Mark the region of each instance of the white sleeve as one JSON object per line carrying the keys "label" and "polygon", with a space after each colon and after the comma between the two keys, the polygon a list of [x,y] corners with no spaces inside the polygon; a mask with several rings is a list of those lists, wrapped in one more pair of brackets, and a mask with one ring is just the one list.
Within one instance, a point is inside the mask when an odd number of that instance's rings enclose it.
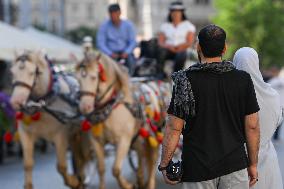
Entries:
{"label": "white sleeve", "polygon": [[188,22],[186,29],[187,27],[188,32],[196,33],[194,32],[196,32],[196,28],[192,23],[188,21],[187,24]]}
{"label": "white sleeve", "polygon": [[168,26],[167,28],[167,23],[165,23],[161,25],[159,32],[164,33],[165,34],[167,30]]}

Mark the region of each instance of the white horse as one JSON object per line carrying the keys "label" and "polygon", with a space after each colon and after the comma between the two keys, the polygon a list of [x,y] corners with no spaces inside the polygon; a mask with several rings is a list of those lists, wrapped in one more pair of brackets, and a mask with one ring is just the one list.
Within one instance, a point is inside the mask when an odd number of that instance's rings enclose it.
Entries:
{"label": "white horse", "polygon": [[[50,107],[49,112],[53,110],[72,113],[69,105],[57,96],[52,95],[55,84],[58,88],[58,94],[70,94],[70,88],[66,82],[62,77],[58,77],[55,81],[51,67],[42,53],[26,52],[19,56],[13,64],[11,70],[13,77],[13,82],[14,86],[11,98],[11,104],[16,110],[21,111],[26,106],[30,99],[42,100],[53,99],[46,102]],[[54,143],[56,148],[57,162],[57,168],[59,172],[63,177],[65,184],[73,188],[78,188],[80,184],[79,180],[76,176],[67,174],[67,162],[66,155],[69,144],[69,139],[72,134],[70,130],[75,128],[65,124],[59,119],[61,116],[56,117],[39,107],[40,114],[39,112],[31,116],[27,114],[20,115],[19,127],[18,128],[20,139],[23,149],[24,160],[25,182],[24,189],[33,189],[32,178],[32,171],[34,163],[34,144],[38,138],[43,138]],[[24,112],[30,111],[30,108],[26,108]]]}
{"label": "white horse", "polygon": [[[110,143],[116,146],[116,155],[113,167],[113,174],[116,178],[120,187],[124,189],[130,189],[134,188],[134,184],[129,183],[121,174],[122,164],[132,146],[138,154],[138,168],[137,172],[138,186],[142,188],[145,187],[144,180],[144,164],[145,158],[147,163],[148,177],[146,184],[147,189],[155,189],[156,163],[158,159],[159,146],[152,147],[150,141],[144,139],[138,135],[139,129],[146,124],[134,116],[131,107],[140,102],[135,102],[133,95],[139,89],[150,92],[151,93],[149,98],[153,98],[156,103],[153,104],[153,100],[149,99],[152,104],[148,104],[154,109],[150,110],[153,112],[155,107],[159,111],[159,110],[157,97],[155,100],[155,96],[147,86],[142,87],[138,84],[131,86],[130,80],[127,73],[115,62],[107,56],[100,54],[88,53],[85,57],[83,61],[78,64],[76,70],[76,75],[80,83],[81,93],[80,108],[81,112],[89,117],[94,112],[99,112],[109,106],[111,109],[105,118],[98,121],[103,123],[103,130],[101,135],[94,137],[93,145],[96,153],[98,170],[100,178],[100,182],[99,189],[105,189],[105,184],[104,175],[105,171],[104,158],[104,146],[106,143]],[[97,128],[96,124],[93,128]]]}

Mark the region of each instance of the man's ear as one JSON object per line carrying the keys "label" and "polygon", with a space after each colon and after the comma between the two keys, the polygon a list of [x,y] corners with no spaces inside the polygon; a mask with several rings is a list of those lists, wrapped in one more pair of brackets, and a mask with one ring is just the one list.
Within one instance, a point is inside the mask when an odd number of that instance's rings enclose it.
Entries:
{"label": "man's ear", "polygon": [[222,55],[223,55],[227,52],[227,48],[228,48],[227,44],[225,42],[224,50],[223,48]]}
{"label": "man's ear", "polygon": [[196,47],[197,52],[202,53],[201,47],[199,43],[198,44],[197,42]]}

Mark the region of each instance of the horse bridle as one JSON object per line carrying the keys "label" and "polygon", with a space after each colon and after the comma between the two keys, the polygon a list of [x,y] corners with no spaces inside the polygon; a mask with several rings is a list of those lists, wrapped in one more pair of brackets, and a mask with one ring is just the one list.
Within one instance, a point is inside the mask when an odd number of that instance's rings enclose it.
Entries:
{"label": "horse bridle", "polygon": [[[34,84],[30,85],[22,81],[17,81],[12,84],[13,91],[14,89],[14,88],[19,86],[23,87],[27,89],[31,92],[35,86],[36,81],[37,77],[42,73],[40,72],[38,67],[36,67],[35,76],[33,82],[33,83]],[[26,68],[25,67],[25,61],[31,61],[28,55],[21,55],[23,56],[19,56],[16,60],[16,62],[20,61],[20,65],[21,64],[19,68],[22,69]]]}
{"label": "horse bridle", "polygon": [[[81,90],[79,92],[79,98],[82,98],[84,96],[90,96],[94,98],[95,98],[95,104],[99,103],[106,95],[111,89],[113,86],[115,82],[115,80],[109,85],[104,93],[98,98],[96,98],[98,93],[100,92],[99,87],[100,83],[100,79],[98,77],[98,82],[96,90],[95,90],[96,92],[87,91]],[[80,67],[83,69],[87,69],[85,64],[81,64]],[[82,77],[86,77],[87,75],[87,74],[86,70],[84,70],[84,76],[81,72]]]}

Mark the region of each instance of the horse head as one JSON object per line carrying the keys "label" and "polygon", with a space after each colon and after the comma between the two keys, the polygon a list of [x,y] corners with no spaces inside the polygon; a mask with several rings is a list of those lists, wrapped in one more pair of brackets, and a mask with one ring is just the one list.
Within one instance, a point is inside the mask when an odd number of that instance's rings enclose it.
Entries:
{"label": "horse head", "polygon": [[48,78],[48,74],[45,73],[48,72],[48,63],[46,62],[43,54],[39,52],[34,52],[26,51],[16,57],[15,61],[13,61],[11,69],[13,86],[13,90],[11,98],[11,103],[14,109],[18,110],[25,105],[31,95],[41,95],[45,94],[47,89],[45,89],[49,82]]}
{"label": "horse head", "polygon": [[94,52],[90,52],[85,54],[83,60],[76,65],[76,76],[80,84],[80,110],[83,114],[87,114],[93,111],[96,98],[97,98],[100,80],[102,80],[102,76],[100,76],[104,70],[100,61],[100,55],[96,55]]}

